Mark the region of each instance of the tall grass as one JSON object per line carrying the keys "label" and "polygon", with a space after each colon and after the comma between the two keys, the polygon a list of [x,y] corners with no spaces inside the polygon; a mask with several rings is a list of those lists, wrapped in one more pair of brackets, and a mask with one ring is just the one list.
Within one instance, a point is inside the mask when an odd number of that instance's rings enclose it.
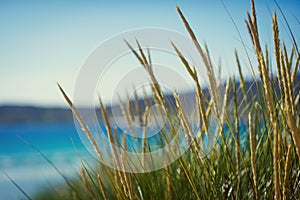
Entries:
{"label": "tall grass", "polygon": [[[174,43],[171,43],[175,52],[194,82],[196,87],[195,97],[199,110],[199,132],[194,132],[191,123],[184,112],[178,93],[174,92],[174,98],[176,102],[176,114],[185,133],[185,139],[192,144],[185,154],[170,165],[162,169],[145,173],[129,173],[112,169],[100,163],[98,169],[93,169],[83,165],[81,172],[82,179],[73,182],[73,188],[66,186],[57,198],[78,199],[221,199],[300,199],[300,128],[299,83],[296,78],[300,56],[296,42],[289,49],[280,37],[276,12],[272,18],[273,42],[273,51],[277,70],[276,74],[272,74],[271,69],[272,60],[268,60],[270,52],[261,45],[254,1],[251,0],[251,13],[247,13],[246,23],[257,59],[256,64],[259,74],[259,80],[254,79],[253,90],[246,85],[237,51],[234,52],[239,73],[239,82],[233,76],[226,81],[225,96],[221,98],[219,81],[216,76],[207,47],[201,45],[181,10],[177,8],[180,17],[203,61],[209,81],[209,95],[205,95],[195,67],[191,66]],[[131,44],[127,43],[128,46],[147,72],[152,82],[152,89],[155,102],[162,105],[164,114],[170,117],[171,113],[153,70],[149,51],[145,52],[137,40],[137,51]],[[219,139],[208,155],[204,157],[201,151],[202,138],[211,132],[211,120],[208,120],[212,117],[218,121],[214,131],[218,131]],[[147,123],[148,104],[146,102],[146,112],[142,112],[137,100],[133,109],[130,103],[120,105],[126,121],[130,121],[130,113],[137,112],[140,123]],[[63,95],[100,158],[102,155],[88,128],[63,89],[59,86]],[[108,113],[100,99],[100,106],[110,143],[123,143],[122,138],[116,139],[109,121]],[[57,194],[52,195],[48,193],[36,197],[36,199],[54,199]],[[152,151],[146,139],[143,143],[143,152]],[[121,157],[120,161],[116,161],[120,167],[125,165]],[[233,105],[233,112],[228,108]],[[169,132],[174,131],[171,126]],[[147,102],[146,96],[143,101]],[[251,93],[256,90],[256,94]],[[145,161],[140,161],[145,165]]]}

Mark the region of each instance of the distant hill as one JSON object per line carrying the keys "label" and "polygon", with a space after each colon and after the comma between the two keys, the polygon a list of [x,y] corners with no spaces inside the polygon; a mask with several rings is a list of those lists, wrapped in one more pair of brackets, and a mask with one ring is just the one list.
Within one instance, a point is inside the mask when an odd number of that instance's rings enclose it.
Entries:
{"label": "distant hill", "polygon": [[64,122],[71,121],[73,120],[73,116],[71,111],[67,108],[48,108],[29,106],[19,106],[9,105],[7,106],[0,106],[0,124],[11,123],[20,123],[41,122]]}
{"label": "distant hill", "polygon": [[[58,107],[49,108],[30,106],[24,106],[7,105],[3,106],[0,106],[0,124],[15,123],[20,123],[43,122],[69,122],[73,121],[73,116],[71,110],[68,108],[56,108]],[[246,81],[245,83],[248,93],[248,97],[258,98],[257,97],[258,92],[257,92],[256,84],[253,84],[253,81]],[[294,87],[295,91],[299,92],[300,86],[300,74],[297,74]],[[191,98],[196,98],[191,91],[181,95],[188,99]],[[277,78],[273,78],[276,86],[273,89],[278,92],[279,90],[277,82]],[[209,95],[208,89],[203,88],[203,92],[209,99]],[[175,105],[174,98],[171,96],[168,97],[171,102],[171,104]],[[145,105],[143,100],[139,101],[142,110]],[[107,107],[108,113],[111,113],[112,107]],[[154,103],[154,99],[148,99],[150,104]],[[262,87],[259,81],[257,85],[259,89]],[[100,112],[100,109],[97,109],[97,116]],[[230,95],[229,100],[232,96],[232,91],[230,91]],[[238,87],[240,83],[236,83]],[[134,101],[130,103],[134,105]]]}

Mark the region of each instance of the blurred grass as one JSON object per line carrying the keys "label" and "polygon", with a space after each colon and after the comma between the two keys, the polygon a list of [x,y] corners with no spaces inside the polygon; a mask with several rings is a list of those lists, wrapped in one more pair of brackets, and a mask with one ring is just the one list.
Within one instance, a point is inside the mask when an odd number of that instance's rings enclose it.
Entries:
{"label": "blurred grass", "polygon": [[[203,61],[209,81],[209,97],[203,93],[203,89],[199,82],[197,72],[182,55],[176,44],[172,44],[177,55],[195,83],[196,93],[195,98],[199,108],[199,131],[195,133],[182,108],[178,93],[173,93],[176,101],[176,111],[187,141],[191,142],[190,148],[177,160],[167,167],[159,170],[145,173],[130,173],[114,170],[100,163],[98,169],[88,168],[83,162],[80,179],[69,182],[72,186],[64,185],[52,191],[45,191],[38,194],[34,199],[157,199],[296,199],[300,199],[300,126],[299,83],[296,78],[299,64],[299,53],[296,42],[289,49],[279,35],[276,12],[274,12],[272,22],[274,52],[269,52],[261,47],[255,9],[254,1],[251,1],[252,9],[248,16],[246,23],[253,45],[253,49],[256,54],[257,62],[252,66],[257,66],[259,73],[259,79],[253,79],[253,90],[245,83],[238,55],[239,52],[235,52],[239,77],[230,77],[225,84],[225,93],[223,97],[220,92],[222,84],[217,78],[206,46],[202,47],[180,9],[177,10]],[[149,50],[145,53],[137,40],[138,51],[134,49],[131,44],[127,43],[129,47],[148,73],[152,83],[153,95],[156,103],[162,105],[164,113],[171,118],[171,114],[167,105],[160,87],[153,71]],[[219,138],[216,144],[207,156],[202,157],[201,146],[203,137],[209,137],[211,130],[211,118],[215,119],[217,126],[213,129],[218,132]],[[93,145],[99,157],[103,156],[92,136],[64,91],[60,89],[89,139]],[[117,142],[113,134],[108,115],[103,104],[100,99],[102,115],[105,121],[109,139],[111,143],[122,143],[121,138]],[[134,110],[139,115],[140,123],[147,123],[147,111],[143,114],[137,103]],[[121,105],[125,118],[129,120],[132,110],[126,111],[126,106]],[[276,63],[277,74],[272,74],[270,63]],[[143,153],[149,149],[145,140],[143,146]],[[274,53],[274,61],[270,60],[270,53]],[[257,94],[252,94],[254,90]]]}

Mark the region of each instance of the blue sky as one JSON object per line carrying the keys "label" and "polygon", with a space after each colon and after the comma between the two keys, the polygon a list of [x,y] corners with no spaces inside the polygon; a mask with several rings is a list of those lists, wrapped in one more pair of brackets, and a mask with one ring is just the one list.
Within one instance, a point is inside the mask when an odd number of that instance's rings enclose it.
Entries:
{"label": "blue sky", "polygon": [[[194,0],[144,1],[130,0],[124,1],[32,1],[0,1],[0,81],[0,104],[24,104],[50,106],[66,105],[57,88],[56,82],[60,83],[71,96],[73,92],[76,79],[82,64],[94,48],[102,42],[116,34],[133,29],[147,27],[158,27],[172,29],[187,34],[175,9],[176,4],[180,7],[197,34],[199,41],[208,43],[214,61],[217,63],[221,56],[224,76],[236,74],[236,70],[232,70],[234,63],[233,50],[235,46],[240,52],[245,73],[250,72],[247,61],[236,31],[220,0],[209,1],[199,0]],[[273,11],[275,7],[273,1],[257,1],[257,8],[263,41],[272,44],[271,19],[269,10]],[[247,44],[251,47],[244,21],[246,14],[246,10],[250,10],[250,4],[247,0],[239,1],[225,1]],[[279,0],[278,2],[285,14],[294,32],[297,42],[299,42],[299,35],[300,25],[296,19],[300,20],[299,10],[300,6],[300,1],[289,1]],[[279,14],[281,29],[280,33],[284,36],[286,41],[290,40],[280,14]]]}

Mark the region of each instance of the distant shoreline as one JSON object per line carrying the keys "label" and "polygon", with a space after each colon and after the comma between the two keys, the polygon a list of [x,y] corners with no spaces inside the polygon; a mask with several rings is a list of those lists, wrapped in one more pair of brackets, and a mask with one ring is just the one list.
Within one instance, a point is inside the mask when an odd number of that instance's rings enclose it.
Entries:
{"label": "distant shoreline", "polygon": [[[45,122],[74,122],[73,116],[71,111],[68,107],[58,106],[53,106],[45,107],[47,106],[24,105],[13,105],[6,104],[8,105],[0,105],[0,124],[21,123]],[[248,80],[244,82],[249,95],[257,94],[256,87],[253,87],[253,80]],[[273,81],[275,82],[275,90],[279,90],[277,81],[277,77],[273,77]],[[184,94],[187,98],[194,98],[192,92],[188,92]],[[300,74],[298,73],[295,79],[295,83],[300,83],[299,82],[300,78]],[[207,95],[209,94],[208,89],[204,88],[203,92]],[[260,81],[257,81],[258,87],[262,87]],[[109,111],[113,107],[109,106],[105,108]],[[297,84],[293,87],[297,88],[300,87],[299,84]],[[143,104],[143,100],[139,103]],[[171,94],[169,97],[173,98]],[[232,96],[232,93],[229,95]]]}
{"label": "distant shoreline", "polygon": [[73,116],[71,111],[69,108],[55,107],[48,107],[50,108],[44,107],[28,106],[14,105],[2,105],[4,106],[0,106],[0,124],[21,123],[45,122],[69,122],[73,121]]}

